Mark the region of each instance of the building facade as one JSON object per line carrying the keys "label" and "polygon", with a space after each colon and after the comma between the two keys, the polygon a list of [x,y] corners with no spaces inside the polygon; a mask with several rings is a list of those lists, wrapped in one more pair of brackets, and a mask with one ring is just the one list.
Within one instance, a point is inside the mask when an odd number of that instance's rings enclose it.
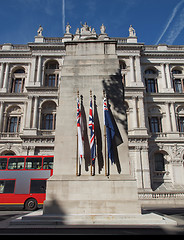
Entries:
{"label": "building facade", "polygon": [[[59,104],[59,90],[62,86],[61,72],[65,57],[65,42],[86,39],[112,40],[117,42],[116,51],[119,61],[119,70],[124,88],[124,104],[123,108],[126,116],[125,126],[127,134],[129,154],[133,168],[133,174],[137,180],[140,201],[144,204],[157,201],[159,204],[164,198],[166,203],[181,204],[184,199],[184,46],[152,45],[147,45],[137,42],[136,32],[130,25],[128,38],[111,38],[105,32],[105,27],[102,23],[99,36],[94,29],[88,28],[89,35],[85,37],[78,28],[73,36],[70,32],[70,25],[66,25],[66,32],[62,38],[47,38],[42,35],[43,28],[39,27],[35,42],[24,45],[0,44],[0,155],[46,155],[54,153],[55,130],[57,118],[57,109]],[[86,23],[83,28],[88,27]]]}

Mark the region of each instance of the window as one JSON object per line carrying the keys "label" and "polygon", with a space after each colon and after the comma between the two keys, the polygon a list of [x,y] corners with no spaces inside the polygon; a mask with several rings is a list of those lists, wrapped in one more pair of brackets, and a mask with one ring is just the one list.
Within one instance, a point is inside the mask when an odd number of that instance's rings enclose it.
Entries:
{"label": "window", "polygon": [[172,74],[182,74],[182,71],[178,69],[174,69],[172,72]]}
{"label": "window", "polygon": [[12,80],[12,84],[11,93],[22,93],[23,92],[24,84],[24,79],[18,78]]}
{"label": "window", "polygon": [[43,115],[42,124],[42,129],[47,130],[54,130],[55,128],[55,124],[56,118],[55,116],[57,115],[53,114],[45,114],[47,115]]}
{"label": "window", "polygon": [[22,93],[24,89],[25,77],[25,70],[23,68],[19,68],[15,70],[12,75],[12,82],[10,88],[10,92],[13,93]]}
{"label": "window", "polygon": [[0,193],[14,193],[15,184],[15,180],[0,180]]}
{"label": "window", "polygon": [[8,107],[6,113],[6,121],[4,126],[3,124],[3,131],[6,132],[15,133],[19,133],[20,131],[21,119],[22,113],[23,115],[22,110],[19,106],[15,105],[12,105]]}
{"label": "window", "polygon": [[161,153],[156,153],[155,156],[155,171],[165,171],[165,170],[164,155]]}
{"label": "window", "polygon": [[41,169],[42,165],[42,158],[36,157],[37,158],[33,157],[30,157],[26,158],[26,164],[25,169]]}
{"label": "window", "polygon": [[183,80],[179,79],[175,79],[173,80],[174,90],[175,92],[182,93],[184,92],[184,85]]}
{"label": "window", "polygon": [[150,69],[145,70],[144,75],[145,75],[145,79],[146,91],[149,93],[157,93],[158,91],[157,81],[158,71],[155,69],[150,68]]}
{"label": "window", "polygon": [[158,92],[157,83],[157,79],[146,79],[146,91],[149,93],[154,93]]}
{"label": "window", "polygon": [[21,157],[17,158],[19,157],[15,158],[17,157],[13,158],[9,158],[8,167],[9,170],[19,170],[24,169],[24,158],[19,158]]}
{"label": "window", "polygon": [[43,169],[53,169],[53,157],[44,157],[43,162]]}
{"label": "window", "polygon": [[51,101],[49,101],[45,102],[42,106],[42,110],[41,112],[42,116],[41,129],[46,130],[55,130],[56,120],[56,106],[55,102]]}
{"label": "window", "polygon": [[161,119],[158,117],[149,117],[150,128],[150,132],[154,133],[161,132],[162,128],[161,130]]}
{"label": "window", "polygon": [[5,170],[7,165],[7,158],[0,158],[0,170]]}
{"label": "window", "polygon": [[45,76],[44,85],[47,87],[58,87],[59,75],[59,63],[55,60],[51,60],[47,62],[45,66]]}
{"label": "window", "polygon": [[184,117],[179,117],[178,122],[179,128],[179,132],[184,132]]}
{"label": "window", "polygon": [[46,74],[45,81],[45,86],[50,87],[57,87],[58,85],[59,74]]}
{"label": "window", "polygon": [[8,117],[7,122],[7,129],[6,131],[8,132],[15,133],[20,131],[20,122],[21,118],[16,116],[11,116],[13,117]]}
{"label": "window", "polygon": [[45,124],[45,129],[50,130],[54,129],[53,128],[53,114],[47,114],[45,118],[46,119]]}
{"label": "window", "polygon": [[145,69],[145,74],[156,74],[156,72],[152,69],[147,69],[146,71]]}
{"label": "window", "polygon": [[59,65],[57,61],[56,60],[52,60],[46,63],[46,69],[59,69]]}
{"label": "window", "polygon": [[31,180],[30,193],[45,193],[46,191],[46,180]]}

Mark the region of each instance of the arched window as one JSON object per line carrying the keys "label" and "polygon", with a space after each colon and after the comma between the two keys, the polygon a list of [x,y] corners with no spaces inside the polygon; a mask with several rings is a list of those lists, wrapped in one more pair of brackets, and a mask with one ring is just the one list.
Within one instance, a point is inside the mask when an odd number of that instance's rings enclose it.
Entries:
{"label": "arched window", "polygon": [[146,71],[145,69],[145,74],[156,74],[155,70],[151,69],[147,69]]}
{"label": "arched window", "polygon": [[0,155],[3,156],[12,156],[16,155],[15,152],[14,152],[10,150],[7,150],[3,151]]}
{"label": "arched window", "polygon": [[151,133],[155,133],[162,132],[162,115],[160,107],[156,106],[153,106],[148,109],[148,114],[149,128]]}
{"label": "arched window", "polygon": [[24,89],[25,79],[25,72],[24,68],[19,68],[15,70],[12,75],[12,81],[10,89],[11,94],[12,93],[22,93]]}
{"label": "arched window", "polygon": [[149,93],[157,93],[158,91],[157,76],[157,71],[155,69],[149,68],[150,69],[146,69],[144,73],[145,77],[146,92],[147,91]]}
{"label": "arched window", "polygon": [[121,60],[120,59],[119,65],[120,63],[120,67],[121,71],[122,69],[126,69],[126,65],[125,61]]}
{"label": "arched window", "polygon": [[155,165],[155,171],[165,171],[165,165],[164,154],[160,153],[155,153],[154,157]]}
{"label": "arched window", "polygon": [[56,120],[56,106],[55,102],[51,101],[49,101],[45,102],[42,106],[42,110],[41,113],[42,117],[41,128],[43,130],[55,130]]}
{"label": "arched window", "polygon": [[182,70],[180,68],[176,67],[172,70],[173,85],[174,89],[175,92],[182,93],[184,92],[184,83],[183,76],[181,76],[182,74]]}
{"label": "arched window", "polygon": [[22,112],[21,114],[21,109],[20,107],[15,105],[16,106],[12,106],[8,108],[6,115],[6,126],[5,131],[11,133],[18,133],[20,132],[21,118]]}
{"label": "arched window", "polygon": [[55,60],[52,60],[48,61],[45,65],[45,76],[44,85],[47,87],[58,87],[59,77],[59,63]]}
{"label": "arched window", "polygon": [[180,132],[184,132],[184,106],[180,106],[177,108],[177,112],[178,126],[178,131]]}

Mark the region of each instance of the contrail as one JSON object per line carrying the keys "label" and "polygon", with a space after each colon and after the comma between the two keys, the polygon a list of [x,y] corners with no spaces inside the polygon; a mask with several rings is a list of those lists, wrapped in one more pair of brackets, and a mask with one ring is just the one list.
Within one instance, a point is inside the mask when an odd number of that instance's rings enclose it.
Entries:
{"label": "contrail", "polygon": [[63,31],[63,35],[65,32],[65,0],[62,0],[62,19]]}
{"label": "contrail", "polygon": [[174,18],[180,6],[180,5],[184,3],[184,0],[181,0],[175,7],[169,20],[165,28],[157,41],[156,44],[157,45],[167,30]]}

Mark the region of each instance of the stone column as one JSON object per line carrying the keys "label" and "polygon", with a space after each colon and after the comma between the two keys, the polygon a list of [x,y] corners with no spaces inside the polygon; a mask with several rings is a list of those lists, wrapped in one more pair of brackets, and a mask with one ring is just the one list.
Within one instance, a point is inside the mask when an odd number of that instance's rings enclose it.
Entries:
{"label": "stone column", "polygon": [[32,61],[30,67],[30,77],[29,84],[33,85],[35,83],[35,79],[36,73],[35,75],[36,71],[36,58],[35,55],[32,59]]}
{"label": "stone column", "polygon": [[161,64],[161,66],[162,78],[163,88],[167,88],[167,85],[165,73],[165,65],[163,64]]}
{"label": "stone column", "polygon": [[166,71],[167,81],[167,85],[170,90],[171,88],[171,79],[170,72],[169,65],[167,62],[166,67]]}
{"label": "stone column", "polygon": [[36,81],[37,84],[41,85],[42,73],[42,59],[40,55],[38,58],[37,76]]}
{"label": "stone column", "polygon": [[166,109],[166,129],[164,129],[168,131],[166,132],[171,132],[171,124],[170,109],[170,105],[169,107],[170,103],[168,102],[167,101],[165,105]]}
{"label": "stone column", "polygon": [[1,101],[0,106],[0,133],[3,129],[3,113],[4,103],[5,102]]}
{"label": "stone column", "polygon": [[140,56],[135,56],[136,70],[136,82],[142,83],[141,70],[140,60]]}
{"label": "stone column", "polygon": [[0,81],[0,88],[4,87],[3,86],[4,74],[4,72],[5,64],[3,63],[1,63],[1,68]]}
{"label": "stone column", "polygon": [[7,92],[8,79],[9,75],[9,63],[6,63],[5,74],[3,87]]}
{"label": "stone column", "polygon": [[140,126],[140,128],[146,128],[145,123],[145,115],[144,108],[145,110],[144,106],[143,97],[139,97],[138,100],[139,98],[138,104],[139,102],[139,116],[140,122],[139,120]]}
{"label": "stone column", "polygon": [[171,115],[172,127],[172,131],[175,132],[177,131],[176,117],[175,112],[175,105],[173,101],[171,104]]}
{"label": "stone column", "polygon": [[26,128],[31,128],[31,114],[32,110],[31,112],[32,106],[32,96],[29,96],[28,99],[27,109],[26,118]]}
{"label": "stone column", "polygon": [[134,57],[132,56],[130,56],[129,60],[130,58],[130,72],[131,82],[135,82],[135,78],[134,67]]}
{"label": "stone column", "polygon": [[37,120],[38,116],[37,118],[38,114],[38,96],[35,96],[34,109],[33,122],[33,128],[37,128]]}
{"label": "stone column", "polygon": [[144,189],[150,190],[151,188],[151,183],[149,163],[148,152],[148,147],[142,147],[141,149],[140,147],[140,152],[142,160],[143,172],[143,183]]}
{"label": "stone column", "polygon": [[138,123],[137,108],[137,97],[133,96],[132,99],[132,104],[133,112],[132,116],[133,120],[133,127],[132,125],[133,129],[138,127]]}

